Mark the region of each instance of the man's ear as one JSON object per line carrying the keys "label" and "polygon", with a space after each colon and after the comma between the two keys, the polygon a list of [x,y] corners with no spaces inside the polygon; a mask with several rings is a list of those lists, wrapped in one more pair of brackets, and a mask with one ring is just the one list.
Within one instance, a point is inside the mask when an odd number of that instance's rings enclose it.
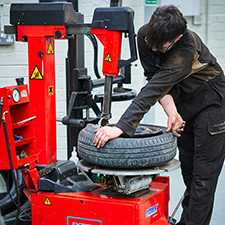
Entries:
{"label": "man's ear", "polygon": [[182,33],[181,35],[180,35],[176,38],[176,42],[180,40],[183,35]]}

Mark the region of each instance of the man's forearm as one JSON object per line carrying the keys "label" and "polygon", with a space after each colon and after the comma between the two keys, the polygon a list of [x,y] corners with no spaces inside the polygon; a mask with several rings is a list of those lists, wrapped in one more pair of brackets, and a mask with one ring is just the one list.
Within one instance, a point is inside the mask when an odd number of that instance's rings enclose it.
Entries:
{"label": "man's forearm", "polygon": [[167,115],[167,116],[171,116],[169,115],[177,113],[177,109],[174,102],[173,97],[170,95],[169,94],[165,95],[160,101],[160,105],[161,104],[164,110]]}

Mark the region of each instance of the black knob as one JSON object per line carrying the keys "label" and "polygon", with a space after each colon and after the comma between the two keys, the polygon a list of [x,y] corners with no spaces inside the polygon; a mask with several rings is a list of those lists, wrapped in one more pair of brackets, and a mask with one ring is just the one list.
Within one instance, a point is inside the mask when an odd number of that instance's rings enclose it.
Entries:
{"label": "black knob", "polygon": [[24,85],[24,78],[22,77],[18,78],[16,78],[17,85],[20,86]]}

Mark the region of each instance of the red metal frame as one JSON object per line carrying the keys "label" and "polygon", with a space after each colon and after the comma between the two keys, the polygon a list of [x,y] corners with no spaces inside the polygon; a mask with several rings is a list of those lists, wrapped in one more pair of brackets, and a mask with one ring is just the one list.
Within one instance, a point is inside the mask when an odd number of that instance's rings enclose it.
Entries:
{"label": "red metal frame", "polygon": [[28,54],[29,76],[29,80],[30,100],[33,112],[36,115],[35,126],[38,154],[39,159],[38,164],[49,164],[53,163],[57,161],[56,152],[56,106],[55,83],[55,56],[54,41],[56,32],[61,32],[61,36],[60,39],[63,39],[66,35],[66,30],[65,25],[59,26],[23,26],[17,25],[17,38],[19,42],[27,38],[28,44]]}
{"label": "red metal frame", "polygon": [[167,219],[168,215],[169,187],[169,177],[158,177],[158,181],[153,181],[149,192],[144,194],[139,197],[122,196],[115,196],[101,192],[104,188],[85,193],[81,192],[77,193],[61,193],[57,194],[40,192],[31,194],[32,212],[32,225],[40,225],[38,224],[49,225],[57,224],[64,225],[73,225],[77,224],[88,225],[113,225],[111,224],[124,225],[168,225]]}

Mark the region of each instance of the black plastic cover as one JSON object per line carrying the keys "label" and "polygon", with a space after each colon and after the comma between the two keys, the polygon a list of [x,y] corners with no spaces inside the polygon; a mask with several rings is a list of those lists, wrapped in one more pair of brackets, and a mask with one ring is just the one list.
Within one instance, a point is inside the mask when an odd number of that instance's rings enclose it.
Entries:
{"label": "black plastic cover", "polygon": [[127,7],[100,7],[95,9],[92,22],[92,27],[101,28],[106,28],[109,30],[113,30],[128,31],[132,28],[130,28],[130,24],[133,23],[134,12],[131,8]]}
{"label": "black plastic cover", "polygon": [[[77,12],[79,11],[78,8],[78,0],[60,0],[60,2],[72,2],[74,10]],[[56,2],[56,0],[39,0],[39,2]]]}
{"label": "black plastic cover", "polygon": [[66,23],[72,23],[76,22],[76,18],[77,12],[75,12],[73,8],[73,4],[70,2],[48,2],[44,3],[16,3],[11,4],[10,13],[10,23],[13,25],[21,24],[22,25],[62,25]]}

